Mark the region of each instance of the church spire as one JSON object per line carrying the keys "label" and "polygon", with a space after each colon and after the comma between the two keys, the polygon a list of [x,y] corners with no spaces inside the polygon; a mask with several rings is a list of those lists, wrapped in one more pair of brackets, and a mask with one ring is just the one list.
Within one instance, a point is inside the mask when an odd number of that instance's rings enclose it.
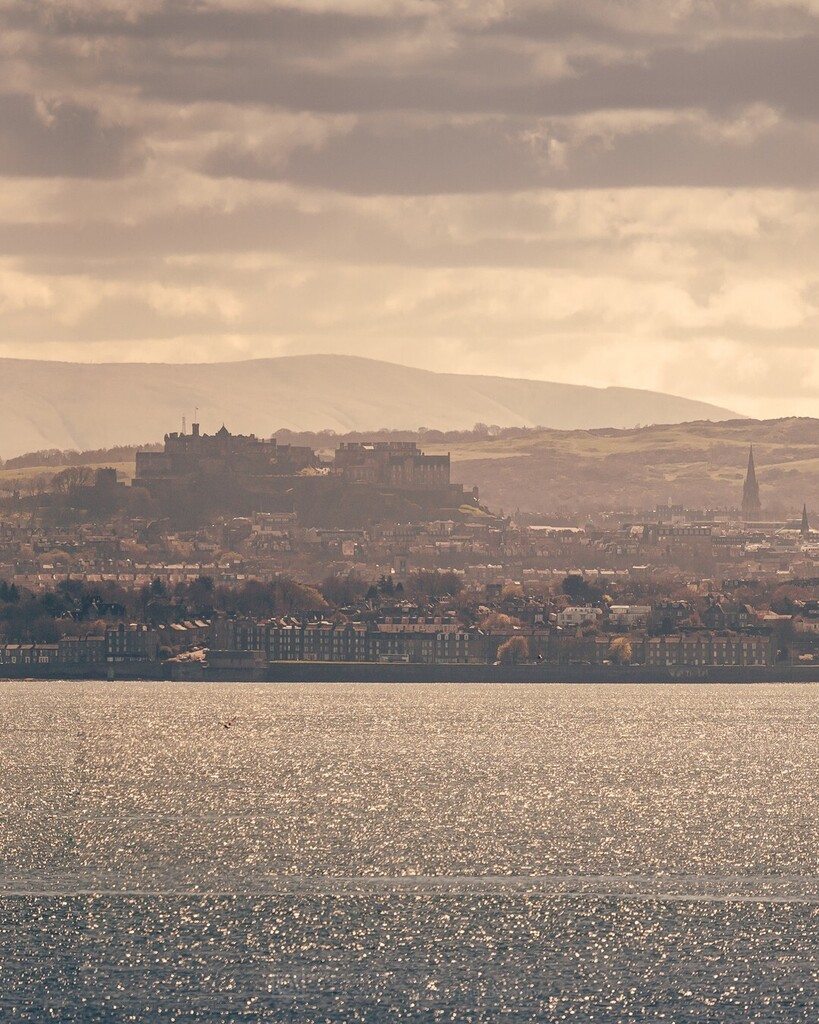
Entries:
{"label": "church spire", "polygon": [[761,512],[761,506],[758,483],[756,477],[753,448],[752,444],[749,451],[748,466],[743,489],[742,508],[743,519],[748,520],[758,519]]}
{"label": "church spire", "polygon": [[810,533],[810,528],[806,505],[803,505],[803,508],[800,532],[803,538],[807,538]]}

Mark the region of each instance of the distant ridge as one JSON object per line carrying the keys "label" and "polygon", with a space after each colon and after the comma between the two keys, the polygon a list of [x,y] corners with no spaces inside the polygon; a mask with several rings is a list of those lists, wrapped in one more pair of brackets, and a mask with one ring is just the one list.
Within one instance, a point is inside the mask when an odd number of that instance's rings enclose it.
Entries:
{"label": "distant ridge", "polygon": [[522,379],[431,372],[366,358],[340,355],[305,355],[222,363],[178,364],[150,363],[72,363],[0,358],[4,395],[0,408],[0,457],[5,458],[40,449],[87,449],[160,440],[167,431],[180,429],[183,415],[190,425],[196,408],[203,431],[212,432],[224,423],[233,431],[268,436],[278,429],[339,431],[389,429],[469,429],[477,422],[502,426],[541,426],[562,429],[583,429],[735,418],[737,413],[701,402],[650,391],[625,388],[597,388]]}

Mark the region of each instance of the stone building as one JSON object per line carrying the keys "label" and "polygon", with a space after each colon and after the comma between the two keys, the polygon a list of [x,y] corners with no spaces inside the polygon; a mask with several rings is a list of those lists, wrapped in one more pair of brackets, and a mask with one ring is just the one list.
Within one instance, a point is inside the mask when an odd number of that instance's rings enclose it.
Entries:
{"label": "stone building", "polygon": [[743,488],[742,513],[744,521],[758,521],[761,514],[761,506],[759,486],[756,478],[753,447],[752,445],[749,452],[748,466]]}
{"label": "stone building", "polygon": [[391,442],[358,442],[342,443],[335,452],[334,467],[350,481],[369,484],[386,488],[419,491],[446,490],[450,485],[450,455],[428,455],[420,451],[414,442]]}
{"label": "stone building", "polygon": [[180,480],[192,476],[216,477],[225,475],[255,477],[264,477],[293,474],[317,465],[318,461],[313,449],[288,445],[279,445],[275,439],[261,439],[253,435],[233,435],[224,425],[214,435],[202,434],[198,423],[194,423],[190,434],[176,432],[165,435],[163,452],[138,452],[136,456],[136,482],[150,487],[151,482],[166,479]]}

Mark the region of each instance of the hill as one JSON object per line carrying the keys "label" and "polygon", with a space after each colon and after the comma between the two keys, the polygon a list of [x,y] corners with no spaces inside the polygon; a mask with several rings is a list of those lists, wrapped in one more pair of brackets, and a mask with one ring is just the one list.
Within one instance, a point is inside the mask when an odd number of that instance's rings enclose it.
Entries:
{"label": "hill", "polygon": [[632,426],[637,423],[674,423],[697,419],[722,420],[736,415],[709,404],[654,392],[623,388],[602,389],[521,379],[436,373],[358,357],[318,355],[286,357],[214,364],[86,364],[0,359],[5,398],[0,409],[0,459],[49,448],[78,450],[159,440],[168,431],[180,428],[183,415],[191,423],[196,409],[204,431],[214,431],[224,422],[233,431],[268,436],[281,427],[297,430],[358,430],[434,428],[444,430],[469,428],[477,422],[507,426],[539,426],[563,429]]}
{"label": "hill", "polygon": [[518,438],[481,439],[455,445],[426,446],[430,452],[451,449],[454,480],[481,487],[482,499],[497,509],[570,514],[590,511],[648,509],[670,502],[692,508],[726,508],[740,504],[749,446],[753,444],[764,514],[777,517],[799,512],[804,502],[819,515],[819,419],[787,418],[763,421],[741,420],[664,425],[627,430],[535,431]]}
{"label": "hill", "polygon": [[[430,454],[450,452],[453,481],[480,488],[483,500],[493,508],[567,516],[609,509],[650,509],[670,501],[690,507],[735,507],[740,501],[749,445],[753,443],[764,511],[776,517],[799,512],[804,501],[813,515],[819,516],[819,420],[804,417],[763,421],[736,420],[717,423],[703,421],[626,430],[602,429],[575,431],[509,429],[494,437],[480,432],[369,434],[370,439],[416,440]],[[79,454],[39,453],[9,462],[0,472],[0,494],[17,488],[25,492],[47,485],[51,475],[68,465],[114,465],[125,479],[133,475],[133,451],[120,448]],[[363,439],[361,435],[282,431],[278,435],[282,442],[310,445],[328,455],[339,441]]]}

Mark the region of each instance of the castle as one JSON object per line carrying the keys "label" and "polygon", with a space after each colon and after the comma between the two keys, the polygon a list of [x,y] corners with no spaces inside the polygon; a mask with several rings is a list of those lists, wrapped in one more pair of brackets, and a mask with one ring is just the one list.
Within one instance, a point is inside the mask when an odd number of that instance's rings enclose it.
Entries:
{"label": "castle", "polygon": [[137,452],[134,486],[145,488],[167,511],[194,503],[235,512],[292,510],[316,516],[317,510],[334,503],[353,505],[365,512],[369,503],[373,512],[423,518],[457,510],[466,502],[475,503],[477,494],[465,495],[463,486],[450,483],[450,455],[425,455],[414,442],[361,442],[340,444],[331,462],[323,462],[312,448],[278,444],[275,438],[262,440],[254,435],[233,435],[224,425],[214,435],[202,434],[199,423],[193,423],[191,433],[166,433],[163,452]]}
{"label": "castle", "polygon": [[201,434],[199,423],[194,423],[190,434],[173,432],[164,436],[164,452],[137,452],[136,457],[136,479],[143,483],[156,480],[179,479],[195,475],[216,476],[226,474],[238,474],[263,477],[294,474],[319,463],[315,454],[310,448],[278,444],[276,439],[264,440],[252,435],[232,435],[224,425],[213,435]]}
{"label": "castle", "polygon": [[335,453],[334,469],[350,480],[393,489],[419,491],[445,490],[450,487],[450,455],[429,455],[422,453],[414,442],[355,442],[341,444]]}

